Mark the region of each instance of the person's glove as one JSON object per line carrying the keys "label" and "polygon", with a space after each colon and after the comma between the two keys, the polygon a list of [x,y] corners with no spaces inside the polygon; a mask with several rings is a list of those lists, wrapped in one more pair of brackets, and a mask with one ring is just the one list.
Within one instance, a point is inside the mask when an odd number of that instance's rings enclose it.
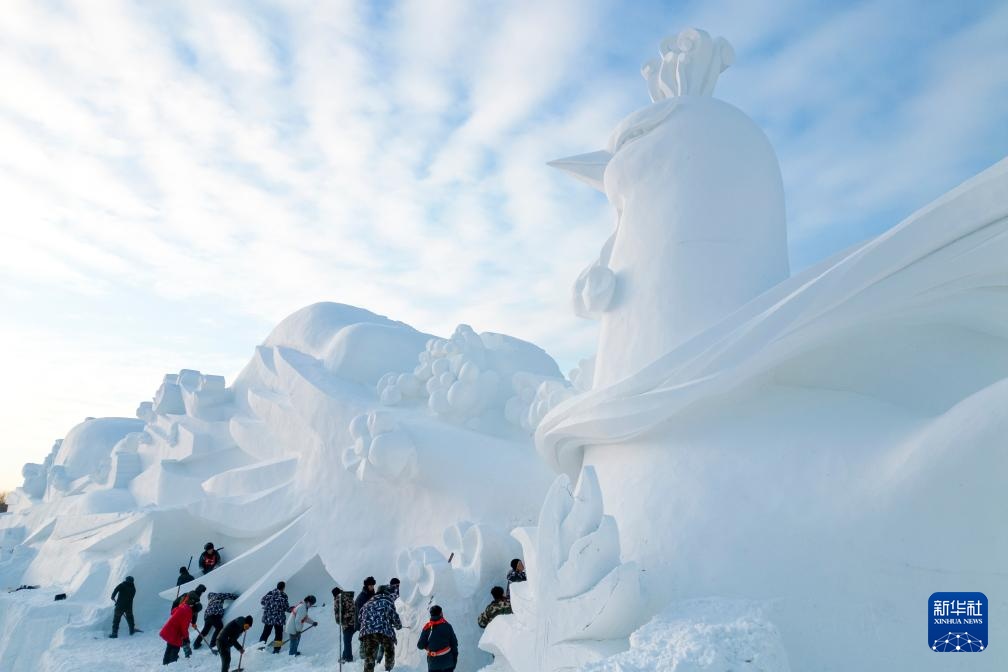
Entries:
{"label": "person's glove", "polygon": [[244,649],[240,646],[235,645],[237,646],[236,647],[240,653],[241,654],[245,653],[244,652]]}

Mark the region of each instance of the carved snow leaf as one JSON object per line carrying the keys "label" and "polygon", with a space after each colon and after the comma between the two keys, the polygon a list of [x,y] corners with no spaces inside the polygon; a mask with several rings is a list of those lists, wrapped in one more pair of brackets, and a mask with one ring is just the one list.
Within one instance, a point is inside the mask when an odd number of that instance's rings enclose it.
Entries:
{"label": "carved snow leaf", "polygon": [[511,584],[513,615],[496,617],[490,624],[480,642],[480,648],[505,661],[516,672],[543,672],[572,669],[582,664],[603,658],[625,649],[628,636],[638,624],[643,606],[638,569],[634,563],[621,563],[617,524],[611,516],[604,515],[600,487],[593,467],[585,467],[581,472],[577,490],[573,492],[567,475],[559,475],[546,496],[536,528],[517,528],[512,534],[522,545],[529,578],[527,582]]}

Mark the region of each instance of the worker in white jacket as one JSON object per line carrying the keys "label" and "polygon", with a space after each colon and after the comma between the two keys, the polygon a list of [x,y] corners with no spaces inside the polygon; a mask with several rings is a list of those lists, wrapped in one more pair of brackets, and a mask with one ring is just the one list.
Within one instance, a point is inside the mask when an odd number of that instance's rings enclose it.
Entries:
{"label": "worker in white jacket", "polygon": [[317,625],[317,622],[312,619],[308,616],[308,609],[312,607],[316,604],[316,598],[312,595],[308,595],[300,602],[292,608],[286,623],[286,632],[290,642],[289,655],[294,656],[301,655],[298,651],[301,633],[309,627]]}

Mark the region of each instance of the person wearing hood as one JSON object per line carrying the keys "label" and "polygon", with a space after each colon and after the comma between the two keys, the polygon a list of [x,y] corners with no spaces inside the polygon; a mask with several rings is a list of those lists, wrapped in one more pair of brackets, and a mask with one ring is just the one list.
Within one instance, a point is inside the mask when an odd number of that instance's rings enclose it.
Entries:
{"label": "person wearing hood", "polygon": [[300,602],[293,607],[287,619],[286,626],[286,633],[290,642],[289,651],[289,655],[294,656],[301,655],[298,651],[301,635],[307,627],[316,626],[319,624],[308,616],[308,609],[312,607],[316,604],[316,598],[312,595],[308,595]]}
{"label": "person wearing hood", "polygon": [[186,638],[192,619],[192,610],[188,599],[184,599],[173,611],[171,615],[160,631],[160,637],[167,643],[163,659],[163,666],[177,661],[181,649]]}
{"label": "person wearing hood", "polygon": [[238,650],[240,654],[244,654],[244,649],[239,639],[240,636],[243,640],[245,634],[251,627],[254,621],[251,615],[235,618],[224,627],[218,639],[219,651],[222,672],[229,672],[231,659],[231,649],[232,647]]}
{"label": "person wearing hood", "polygon": [[136,629],[133,612],[133,603],[136,592],[133,576],[127,576],[124,581],[117,585],[112,593],[111,598],[115,603],[112,632],[108,637],[117,639],[120,621],[124,615],[131,635],[140,631]]}
{"label": "person wearing hood", "polygon": [[385,671],[393,670],[395,659],[396,630],[401,629],[402,624],[394,604],[395,596],[387,586],[383,586],[374,597],[361,608],[360,621],[361,654],[364,659],[364,672],[374,672],[376,662],[379,658],[378,653],[379,647],[383,648]]}
{"label": "person wearing hood", "polygon": [[424,626],[416,648],[426,651],[427,666],[429,672],[438,671],[452,672],[456,668],[458,660],[458,640],[451,625],[444,619],[442,607],[435,605],[430,608],[430,621]]}

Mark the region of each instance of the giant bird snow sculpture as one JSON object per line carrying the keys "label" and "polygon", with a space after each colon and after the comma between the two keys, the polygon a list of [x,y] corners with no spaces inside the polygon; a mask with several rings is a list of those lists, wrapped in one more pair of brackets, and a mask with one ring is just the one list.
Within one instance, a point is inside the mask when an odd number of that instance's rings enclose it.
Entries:
{"label": "giant bird snow sculpture", "polygon": [[[788,278],[781,183],[774,153],[763,134],[738,109],[709,97],[715,76],[732,60],[728,44],[691,29],[662,44],[662,59],[643,68],[654,103],[619,123],[607,150],[554,163],[605,192],[617,213],[616,231],[574,287],[577,313],[602,319],[593,389],[561,402],[543,418],[536,431],[537,449],[553,468],[574,478],[586,467],[595,468],[607,513],[617,521],[623,560],[639,563],[652,614],[673,600],[717,595],[771,600],[768,614],[780,628],[794,669],[940,669],[942,664],[924,645],[924,602],[941,585],[1008,595],[1008,579],[997,561],[1008,553],[1005,535],[991,536],[1003,506],[997,495],[1008,472],[1008,453],[1003,451],[1008,401],[1008,160],[995,165],[878,237]],[[954,545],[938,541],[938,530],[953,531]],[[863,646],[866,632],[878,646]]]}
{"label": "giant bird snow sculpture", "polygon": [[717,77],[733,60],[731,45],[700,30],[688,30],[662,43],[662,58],[643,66],[654,103],[626,117],[612,133],[606,150],[551,162],[607,194],[617,213],[616,230],[603,247],[598,259],[581,273],[574,287],[575,312],[602,320],[594,383],[596,388],[620,381],[788,276],[788,264],[783,192],[777,159],[769,141],[755,123],[730,104],[710,97]]}

